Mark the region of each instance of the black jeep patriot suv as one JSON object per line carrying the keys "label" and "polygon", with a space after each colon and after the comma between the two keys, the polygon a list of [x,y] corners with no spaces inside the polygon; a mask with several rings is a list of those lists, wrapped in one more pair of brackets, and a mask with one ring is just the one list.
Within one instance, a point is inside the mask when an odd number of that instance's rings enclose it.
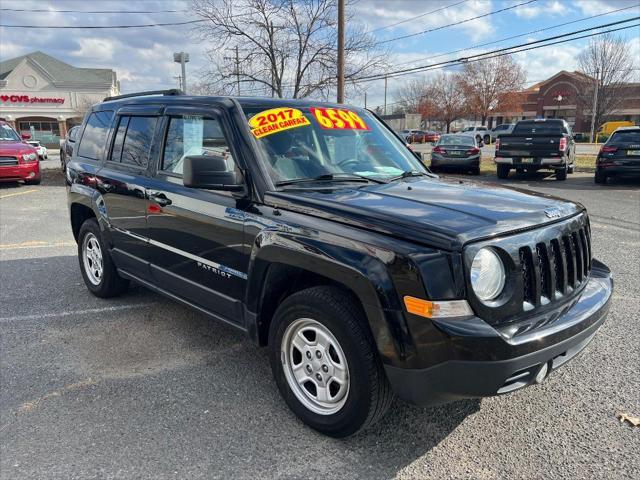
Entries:
{"label": "black jeep patriot suv", "polygon": [[66,173],[72,230],[77,241],[80,266],[87,288],[100,298],[121,294],[132,280],[243,331],[259,345],[268,346],[274,378],[287,404],[307,425],[336,438],[353,434],[383,416],[395,395],[417,405],[507,393],[538,382],[584,349],[604,320],[614,286],[608,268],[593,258],[588,215],[581,205],[544,195],[455,180],[443,180],[430,173],[383,122],[366,110],[334,104],[276,99],[193,97],[170,91],[107,98],[88,113]]}

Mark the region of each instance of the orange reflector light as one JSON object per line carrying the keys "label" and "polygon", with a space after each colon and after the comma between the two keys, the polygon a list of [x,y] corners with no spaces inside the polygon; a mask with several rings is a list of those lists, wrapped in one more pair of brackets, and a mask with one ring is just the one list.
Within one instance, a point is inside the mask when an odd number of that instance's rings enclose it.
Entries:
{"label": "orange reflector light", "polygon": [[468,317],[474,314],[468,303],[464,300],[434,301],[430,301],[410,296],[405,296],[404,301],[407,312],[413,314],[424,317],[429,318],[460,317]]}
{"label": "orange reflector light", "polygon": [[404,299],[405,306],[408,312],[414,314],[428,318],[432,318],[434,311],[434,303],[430,301],[425,300],[409,296],[405,296]]}

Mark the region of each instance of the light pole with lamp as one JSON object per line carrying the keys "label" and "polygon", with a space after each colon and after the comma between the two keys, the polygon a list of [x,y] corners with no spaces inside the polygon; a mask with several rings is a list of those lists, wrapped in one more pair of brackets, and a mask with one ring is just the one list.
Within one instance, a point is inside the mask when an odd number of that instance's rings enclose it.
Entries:
{"label": "light pole with lamp", "polygon": [[189,54],[185,52],[179,52],[173,54],[174,62],[181,64],[182,74],[182,90],[184,94],[187,94],[186,68],[186,63],[189,62]]}

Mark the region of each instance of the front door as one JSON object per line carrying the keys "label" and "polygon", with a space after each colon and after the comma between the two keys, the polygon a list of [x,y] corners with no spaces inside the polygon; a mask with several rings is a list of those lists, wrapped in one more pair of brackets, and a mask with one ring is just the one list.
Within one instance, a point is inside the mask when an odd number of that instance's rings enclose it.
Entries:
{"label": "front door", "polygon": [[248,255],[244,243],[242,201],[229,192],[217,192],[184,187],[182,182],[183,160],[186,155],[213,155],[225,157],[229,171],[237,168],[233,147],[220,116],[210,109],[203,111],[168,108],[163,121],[164,142],[158,160],[157,172],[148,186],[147,193],[150,203],[147,216],[151,269],[154,281],[158,286],[227,321],[242,325],[242,302],[247,280]]}

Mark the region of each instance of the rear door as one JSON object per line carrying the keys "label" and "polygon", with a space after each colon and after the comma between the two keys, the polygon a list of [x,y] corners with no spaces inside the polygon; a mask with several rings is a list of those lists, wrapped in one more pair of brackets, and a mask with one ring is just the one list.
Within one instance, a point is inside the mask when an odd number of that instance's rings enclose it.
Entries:
{"label": "rear door", "polygon": [[161,107],[153,106],[130,106],[118,110],[109,144],[110,146],[105,164],[96,175],[96,187],[102,195],[103,204],[109,224],[113,248],[112,253],[117,265],[129,273],[142,278],[149,278],[146,212],[149,203],[145,189],[149,180],[148,168],[150,159],[154,153],[156,130],[160,119]]}
{"label": "rear door", "polygon": [[148,219],[151,268],[155,284],[225,320],[239,325],[242,321],[241,302],[245,293],[249,257],[244,241],[244,210],[248,204],[244,198],[239,198],[230,192],[205,190],[184,187],[182,179],[184,157],[188,155],[216,155],[225,157],[228,170],[238,169],[237,156],[226,124],[220,112],[214,109],[181,108],[173,107],[166,109],[163,125],[162,149],[159,156],[156,172],[147,190],[150,201]]}

